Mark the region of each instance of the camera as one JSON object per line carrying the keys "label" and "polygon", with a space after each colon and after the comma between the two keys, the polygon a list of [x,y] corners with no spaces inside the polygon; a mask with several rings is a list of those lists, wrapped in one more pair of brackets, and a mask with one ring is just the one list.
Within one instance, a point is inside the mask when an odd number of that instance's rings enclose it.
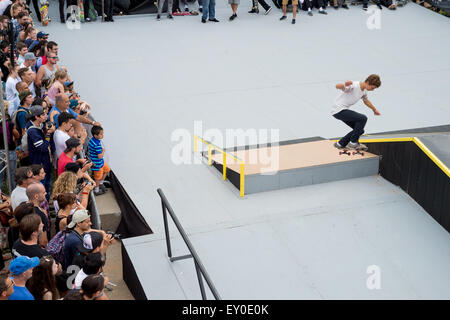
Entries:
{"label": "camera", "polygon": [[48,120],[45,124],[45,125],[47,129],[47,130],[52,128],[54,124],[53,122],[49,121]]}
{"label": "camera", "polygon": [[121,235],[119,234],[117,234],[111,231],[107,231],[106,234],[111,235],[112,235],[113,238],[116,239],[116,240],[121,238]]}

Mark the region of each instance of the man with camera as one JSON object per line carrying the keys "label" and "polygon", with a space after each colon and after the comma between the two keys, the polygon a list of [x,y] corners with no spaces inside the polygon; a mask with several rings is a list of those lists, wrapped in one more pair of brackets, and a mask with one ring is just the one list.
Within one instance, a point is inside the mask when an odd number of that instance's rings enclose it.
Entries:
{"label": "man with camera", "polygon": [[27,125],[27,137],[28,149],[30,156],[30,164],[42,164],[46,175],[42,183],[43,183],[48,195],[50,192],[51,177],[52,169],[50,151],[50,142],[45,138],[55,131],[55,126],[50,122],[44,126],[44,124],[47,120],[47,115],[44,111],[42,106],[35,105],[30,108],[30,114],[31,118]]}
{"label": "man with camera", "polygon": [[66,149],[60,155],[58,162],[58,170],[57,172],[58,176],[65,171],[65,168],[68,163],[77,163],[83,165],[82,171],[88,170],[92,164],[89,160],[80,158],[82,159],[75,160],[77,155],[81,152],[83,146],[79,139],[71,137],[66,142]]}

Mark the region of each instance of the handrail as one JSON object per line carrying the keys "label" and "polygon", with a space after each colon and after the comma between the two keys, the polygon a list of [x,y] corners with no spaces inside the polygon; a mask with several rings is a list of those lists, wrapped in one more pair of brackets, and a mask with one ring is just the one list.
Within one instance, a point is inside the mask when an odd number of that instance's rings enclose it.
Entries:
{"label": "handrail", "polygon": [[220,148],[214,144],[194,134],[194,152],[198,152],[198,140],[199,140],[208,146],[208,165],[211,166],[212,164],[212,149],[216,150],[223,154],[223,180],[226,180],[227,160],[227,155],[229,155],[240,163],[240,196],[244,198],[245,192],[245,164],[243,160],[236,156]]}
{"label": "handrail", "polygon": [[[209,288],[216,300],[222,300],[198,256],[190,241],[187,236],[186,232],[181,225],[169,203],[162,190],[158,187],[157,191],[161,199],[165,231],[167,248],[169,257],[171,262],[188,258],[193,258],[199,283],[202,299],[205,300],[207,299],[202,279],[202,275],[204,277],[209,287]],[[177,257],[172,257],[171,247],[168,224],[167,221],[167,210],[190,252],[190,255],[186,255]]]}

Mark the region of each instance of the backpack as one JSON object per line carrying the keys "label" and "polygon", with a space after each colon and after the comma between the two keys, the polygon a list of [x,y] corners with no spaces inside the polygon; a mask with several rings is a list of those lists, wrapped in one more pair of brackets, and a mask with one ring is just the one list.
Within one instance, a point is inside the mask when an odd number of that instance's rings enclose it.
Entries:
{"label": "backpack", "polygon": [[66,237],[68,233],[64,230],[61,230],[50,240],[46,247],[46,251],[50,253],[55,260],[61,263],[65,262],[64,261],[64,251],[63,249],[65,242]]}
{"label": "backpack", "polygon": [[28,151],[28,141],[27,137],[28,130],[32,128],[36,128],[40,130],[42,129],[38,127],[33,124],[27,129],[26,130],[24,135],[22,136],[21,141],[21,147],[20,147],[23,152],[27,153]]}
{"label": "backpack", "polygon": [[19,108],[15,110],[12,115],[11,120],[13,124],[14,124],[16,128],[20,128],[20,127],[17,121],[17,116],[19,112],[23,112],[28,113],[27,110],[21,109]]}

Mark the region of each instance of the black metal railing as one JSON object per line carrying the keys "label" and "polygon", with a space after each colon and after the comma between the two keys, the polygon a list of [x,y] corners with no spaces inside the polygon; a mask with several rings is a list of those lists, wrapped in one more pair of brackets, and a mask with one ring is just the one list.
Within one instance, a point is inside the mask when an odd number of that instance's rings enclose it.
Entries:
{"label": "black metal railing", "polygon": [[[196,270],[198,280],[203,301],[207,299],[204,286],[202,277],[204,278],[208,285],[211,292],[216,300],[222,300],[216,289],[200,260],[187,235],[176,216],[162,190],[158,187],[157,191],[161,199],[164,223],[166,240],[168,255],[171,262],[175,261],[189,258],[193,258]],[[168,225],[167,218],[167,210],[190,252],[190,254],[182,256],[176,257],[172,257],[170,238]]]}

